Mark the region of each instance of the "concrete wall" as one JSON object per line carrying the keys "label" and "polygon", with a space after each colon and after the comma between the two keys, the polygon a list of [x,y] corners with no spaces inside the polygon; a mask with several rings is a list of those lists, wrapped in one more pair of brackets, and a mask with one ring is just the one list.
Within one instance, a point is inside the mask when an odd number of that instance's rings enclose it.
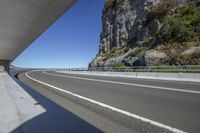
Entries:
{"label": "concrete wall", "polygon": [[183,81],[200,82],[200,73],[167,73],[151,72],[105,72],[89,71],[63,71],[61,70],[56,72],[66,73],[75,74],[92,75],[106,76],[123,77],[139,78],[144,79],[150,79],[165,80],[182,81]]}

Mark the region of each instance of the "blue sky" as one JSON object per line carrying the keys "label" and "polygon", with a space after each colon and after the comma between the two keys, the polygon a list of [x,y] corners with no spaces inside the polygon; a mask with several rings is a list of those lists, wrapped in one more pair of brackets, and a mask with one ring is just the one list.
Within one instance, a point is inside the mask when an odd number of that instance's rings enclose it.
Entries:
{"label": "blue sky", "polygon": [[103,6],[106,0],[78,0],[75,4],[45,32],[11,63],[14,65],[20,67],[39,68],[37,67],[44,68],[60,68],[83,67],[87,67],[89,62],[95,57],[98,52],[99,40],[100,40],[99,36],[102,28],[102,24],[101,19]]}

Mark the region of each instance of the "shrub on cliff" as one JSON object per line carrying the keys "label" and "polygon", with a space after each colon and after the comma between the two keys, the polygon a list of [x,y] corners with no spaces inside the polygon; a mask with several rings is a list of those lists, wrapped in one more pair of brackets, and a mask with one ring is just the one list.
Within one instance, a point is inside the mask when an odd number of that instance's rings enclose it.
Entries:
{"label": "shrub on cliff", "polygon": [[195,3],[191,3],[185,5],[180,8],[177,8],[173,14],[165,16],[162,27],[155,35],[150,42],[151,46],[152,47],[153,47],[160,44],[179,43],[190,42],[199,42],[200,40],[200,9]]}
{"label": "shrub on cliff", "polygon": [[140,55],[142,53],[146,51],[146,48],[139,48],[130,53],[131,58],[132,57],[136,57]]}
{"label": "shrub on cliff", "polygon": [[144,24],[146,24],[153,20],[157,19],[160,20],[164,18],[173,8],[177,6],[177,4],[176,0],[169,0],[165,1],[156,5],[156,6],[151,7],[149,12],[147,13],[146,20]]}

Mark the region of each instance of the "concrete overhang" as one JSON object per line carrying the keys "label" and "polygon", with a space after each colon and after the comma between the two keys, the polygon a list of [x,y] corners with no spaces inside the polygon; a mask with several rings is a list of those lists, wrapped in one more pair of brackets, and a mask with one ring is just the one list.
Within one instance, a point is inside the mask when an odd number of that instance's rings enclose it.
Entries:
{"label": "concrete overhang", "polygon": [[0,0],[0,60],[5,60],[12,61],[27,47],[36,39],[52,24],[71,7],[76,0]]}

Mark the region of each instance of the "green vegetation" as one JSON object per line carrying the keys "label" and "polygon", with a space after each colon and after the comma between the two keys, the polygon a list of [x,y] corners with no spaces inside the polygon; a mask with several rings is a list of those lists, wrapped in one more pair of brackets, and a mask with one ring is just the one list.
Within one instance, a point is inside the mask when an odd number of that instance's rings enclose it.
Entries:
{"label": "green vegetation", "polygon": [[199,73],[200,71],[200,66],[178,66],[172,65],[174,66],[170,65],[172,66],[165,65],[157,66],[149,66],[133,67],[129,67],[125,66],[122,64],[117,64],[113,66],[112,67],[112,71],[116,71],[120,72],[118,71],[129,72],[160,72],[175,73],[179,72],[188,73]]}
{"label": "green vegetation", "polygon": [[190,55],[184,55],[177,53],[172,53],[170,54],[169,55],[169,60],[170,58],[169,63],[171,65],[176,65],[183,64],[187,65],[194,64],[198,64],[200,55],[200,53],[193,53]]}
{"label": "green vegetation", "polygon": [[154,47],[160,44],[168,44],[179,43],[180,45],[187,44],[184,42],[200,42],[200,9],[195,3],[192,3],[176,7],[173,14],[165,16],[164,19],[163,25],[162,27],[149,42],[150,46],[153,47]]}
{"label": "green vegetation", "polygon": [[133,47],[135,44],[136,43],[135,40],[129,40],[127,43],[128,48],[129,47]]}
{"label": "green vegetation", "polygon": [[146,51],[146,48],[139,48],[130,53],[130,56],[135,57],[139,56],[140,54]]}
{"label": "green vegetation", "polygon": [[[154,34],[152,35],[150,31],[151,36],[146,36],[141,40],[137,42],[137,39],[133,39],[128,42],[126,47],[118,48],[114,48],[109,51],[103,55],[103,62],[111,58],[116,57],[122,55],[132,49],[137,48],[129,54],[129,57],[137,57],[144,53],[148,50],[153,49],[161,52],[165,54],[167,57],[156,65],[177,65],[175,66],[184,65],[195,65],[199,64],[200,58],[200,53],[197,51],[196,53],[192,52],[189,54],[184,54],[184,50],[185,51],[193,47],[200,46],[200,7],[195,4],[191,2],[186,4],[177,4],[176,0],[167,0],[156,5],[151,8],[147,14],[146,19],[142,23],[143,28],[153,27],[152,25],[158,26],[158,29],[153,30]],[[116,64],[111,67],[122,69],[126,69],[126,71],[149,71],[149,69],[138,69],[130,68],[122,64]],[[162,67],[158,68],[154,68],[150,71],[179,71],[179,68],[175,67],[173,68]],[[116,3],[116,0],[107,0],[105,6],[104,11],[114,7]],[[190,70],[185,70],[188,71]]]}
{"label": "green vegetation", "polygon": [[134,72],[135,71],[134,68],[133,68],[129,66],[127,66],[122,63],[119,63],[112,66],[112,71],[116,71],[121,72],[119,71],[124,72],[124,71],[127,72]]}
{"label": "green vegetation", "polygon": [[200,71],[200,66],[180,66],[182,67],[176,66],[171,66],[173,65],[169,66],[165,65],[167,66],[157,66],[149,67],[149,72],[169,72],[167,73],[172,72],[170,73],[176,72],[174,73],[178,72],[182,72],[187,73],[187,72],[192,73],[190,72],[195,73],[199,73]]}
{"label": "green vegetation", "polygon": [[[159,21],[161,28],[153,35],[145,38],[141,41],[139,43],[141,46],[146,47],[149,49],[156,49],[167,54],[168,58],[168,60],[167,64],[172,65],[178,65],[183,64],[188,65],[195,64],[199,64],[200,54],[200,53],[194,53],[190,55],[184,55],[181,53],[192,47],[199,46],[200,44],[200,7],[198,6],[194,3],[182,4],[178,4],[173,0],[169,0],[171,1],[164,2],[152,7],[148,13],[144,22],[143,23],[144,27],[148,25],[148,23],[152,22]],[[132,56],[137,56],[137,54],[141,51],[137,51],[132,53]]]}
{"label": "green vegetation", "polygon": [[153,6],[148,13],[146,17],[146,20],[144,24],[146,24],[155,19],[162,20],[164,17],[165,16],[175,7],[177,6],[177,4],[176,0],[167,0],[167,1],[160,3],[156,6]]}
{"label": "green vegetation", "polygon": [[103,56],[103,61],[105,61],[111,58],[112,56],[112,54],[108,52],[109,53],[105,53]]}
{"label": "green vegetation", "polygon": [[147,47],[149,47],[150,42],[153,40],[153,37],[145,37],[143,40],[138,42],[140,46]]}
{"label": "green vegetation", "polygon": [[113,57],[119,56],[127,52],[128,52],[129,48],[124,46],[125,47],[119,48],[115,47],[110,50],[109,52],[105,53],[104,53],[103,57],[103,61],[105,61]]}
{"label": "green vegetation", "polygon": [[125,68],[126,66],[124,64],[121,63],[113,65],[114,68]]}
{"label": "green vegetation", "polygon": [[104,54],[104,61],[113,57],[120,54],[121,53],[121,49],[117,48],[112,48],[110,51]]}

